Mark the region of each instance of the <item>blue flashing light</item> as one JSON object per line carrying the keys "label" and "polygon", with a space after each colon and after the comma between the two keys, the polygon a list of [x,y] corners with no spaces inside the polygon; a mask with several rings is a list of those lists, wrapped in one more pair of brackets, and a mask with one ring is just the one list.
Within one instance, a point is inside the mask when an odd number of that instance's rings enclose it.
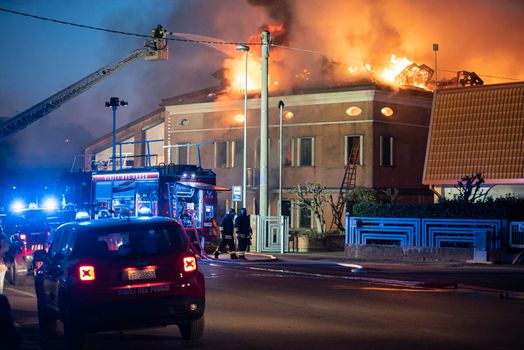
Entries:
{"label": "blue flashing light", "polygon": [[26,205],[25,204],[22,200],[15,200],[11,205],[10,207],[13,212],[21,211],[21,210],[25,209]]}
{"label": "blue flashing light", "polygon": [[150,208],[146,207],[141,207],[138,211],[138,216],[152,216],[152,212]]}
{"label": "blue flashing light", "polygon": [[88,212],[84,211],[80,211],[76,213],[75,220],[78,221],[90,220],[90,216]]}
{"label": "blue flashing light", "polygon": [[54,210],[58,209],[59,205],[58,199],[54,197],[50,196],[46,197],[45,197],[43,201],[43,208],[47,210]]}

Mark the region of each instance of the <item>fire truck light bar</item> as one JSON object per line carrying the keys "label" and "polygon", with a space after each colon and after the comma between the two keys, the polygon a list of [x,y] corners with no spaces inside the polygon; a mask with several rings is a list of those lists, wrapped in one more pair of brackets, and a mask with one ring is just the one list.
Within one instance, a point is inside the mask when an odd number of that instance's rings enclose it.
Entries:
{"label": "fire truck light bar", "polygon": [[97,174],[92,176],[92,181],[101,181],[124,180],[155,180],[159,178],[159,172],[144,172],[142,173],[129,173],[107,174]]}

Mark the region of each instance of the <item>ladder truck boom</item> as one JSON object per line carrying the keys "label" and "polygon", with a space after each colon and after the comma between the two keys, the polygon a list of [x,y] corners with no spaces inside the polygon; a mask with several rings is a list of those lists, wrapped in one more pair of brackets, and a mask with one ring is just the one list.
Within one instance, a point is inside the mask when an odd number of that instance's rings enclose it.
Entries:
{"label": "ladder truck boom", "polygon": [[[134,51],[128,56],[118,62],[110,64],[94,72],[73,84],[28,109],[9,119],[0,126],[0,141],[13,134],[21,130],[60,107],[61,105],[84,92],[103,79],[118,71],[138,58],[144,56],[146,60],[168,59],[165,57],[159,57],[160,50],[167,54],[167,41],[154,34],[154,39],[147,40],[145,46]],[[159,47],[160,41],[164,47]]]}

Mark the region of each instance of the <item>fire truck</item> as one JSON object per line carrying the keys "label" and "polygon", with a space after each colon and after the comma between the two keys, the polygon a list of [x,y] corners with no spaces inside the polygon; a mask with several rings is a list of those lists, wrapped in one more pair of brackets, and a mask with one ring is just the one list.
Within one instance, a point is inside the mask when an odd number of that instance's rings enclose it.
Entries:
{"label": "fire truck", "polygon": [[216,174],[211,170],[194,165],[180,165],[170,164],[150,167],[123,169],[115,171],[93,171],[92,176],[91,193],[92,199],[92,217],[99,218],[111,216],[138,216],[143,215],[162,216],[174,218],[180,221],[188,233],[195,233],[200,237],[204,237],[208,240],[215,240],[217,236],[216,225],[217,191],[229,191],[230,189],[216,185]]}

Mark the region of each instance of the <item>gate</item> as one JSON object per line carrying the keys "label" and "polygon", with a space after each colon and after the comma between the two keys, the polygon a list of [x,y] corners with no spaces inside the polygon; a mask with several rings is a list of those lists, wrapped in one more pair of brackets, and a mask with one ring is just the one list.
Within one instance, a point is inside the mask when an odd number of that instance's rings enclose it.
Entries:
{"label": "gate", "polygon": [[257,216],[257,252],[263,252],[283,253],[288,251],[289,241],[289,225],[288,218],[284,216]]}

